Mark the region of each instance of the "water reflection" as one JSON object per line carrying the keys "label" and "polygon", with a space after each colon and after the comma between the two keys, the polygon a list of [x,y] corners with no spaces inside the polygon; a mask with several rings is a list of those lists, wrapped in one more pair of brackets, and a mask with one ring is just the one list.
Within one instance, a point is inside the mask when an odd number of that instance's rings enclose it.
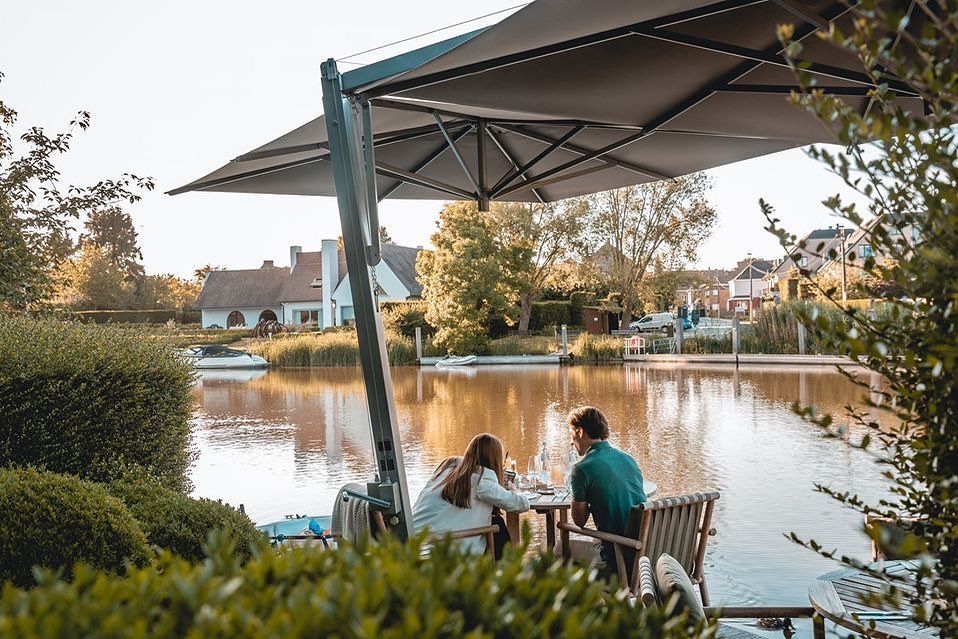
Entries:
{"label": "water reflection", "polygon": [[[600,407],[610,419],[616,444],[631,453],[664,495],[714,489],[722,492],[714,521],[719,533],[710,546],[707,574],[717,601],[734,592],[733,603],[802,603],[808,583],[831,566],[785,540],[781,533],[793,530],[853,553],[866,554],[868,545],[857,531],[859,518],[813,491],[815,481],[875,497],[884,491],[879,471],[868,454],[822,435],[792,414],[789,407],[797,399],[836,414],[866,392],[828,368],[780,368],[688,367],[633,365],[601,367],[506,366],[453,370],[403,367],[392,371],[407,472],[413,499],[441,458],[461,452],[474,434],[486,431],[501,438],[522,469],[544,440],[556,461],[569,448],[564,416],[572,407],[586,403]],[[373,471],[362,380],[358,369],[334,369],[257,371],[239,374],[207,373],[197,382],[196,441],[201,454],[192,475],[199,494],[245,504],[252,517],[262,522],[295,512],[328,513],[337,489],[347,481],[364,481]]]}

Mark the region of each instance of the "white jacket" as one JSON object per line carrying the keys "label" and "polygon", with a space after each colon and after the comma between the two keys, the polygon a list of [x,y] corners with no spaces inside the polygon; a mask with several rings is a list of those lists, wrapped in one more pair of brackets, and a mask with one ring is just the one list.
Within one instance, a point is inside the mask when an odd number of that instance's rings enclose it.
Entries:
{"label": "white jacket", "polygon": [[[427,528],[435,535],[490,525],[493,506],[497,506],[507,511],[516,512],[526,512],[529,508],[529,501],[523,496],[505,488],[499,484],[496,474],[490,469],[482,468],[480,473],[472,473],[472,496],[470,508],[460,508],[444,500],[441,495],[441,482],[452,470],[447,470],[428,482],[413,506],[413,525],[417,532]],[[485,537],[472,537],[459,541],[470,553],[481,554],[486,550]]]}

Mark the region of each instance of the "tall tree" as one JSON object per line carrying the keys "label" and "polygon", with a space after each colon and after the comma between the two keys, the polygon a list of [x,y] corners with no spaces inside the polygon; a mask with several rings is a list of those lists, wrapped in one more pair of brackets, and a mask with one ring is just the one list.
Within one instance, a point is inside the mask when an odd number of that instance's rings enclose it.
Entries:
{"label": "tall tree", "polygon": [[144,274],[143,266],[137,261],[142,259],[142,254],[138,244],[138,237],[130,215],[119,207],[111,206],[89,212],[84,224],[84,232],[80,237],[81,243],[91,243],[101,248],[114,266],[119,268],[131,278],[139,277]]}
{"label": "tall tree", "polygon": [[386,227],[381,225],[379,228],[379,239],[381,244],[395,244]]}
{"label": "tall tree", "polygon": [[452,202],[443,206],[438,224],[439,230],[430,238],[436,250],[420,252],[416,263],[427,307],[426,319],[436,330],[433,343],[449,353],[466,354],[484,351],[488,344],[488,325],[496,315],[509,314],[514,310],[512,303],[516,289],[510,270],[503,264],[504,251],[489,216],[480,214],[474,202]]}
{"label": "tall tree", "polygon": [[674,269],[693,257],[696,249],[707,236],[714,225],[717,215],[706,199],[706,194],[711,187],[711,179],[700,173],[667,181],[656,182],[607,191],[590,198],[590,233],[593,247],[608,243],[610,261],[608,271],[611,287],[621,295],[624,326],[630,322],[638,301],[639,287],[649,272],[652,265],[657,262]]}
{"label": "tall tree", "polygon": [[584,199],[574,199],[558,204],[529,204],[521,203],[491,204],[489,215],[493,228],[497,230],[498,241],[503,250],[502,255],[504,267],[510,269],[519,295],[519,309],[518,331],[523,332],[528,330],[533,303],[540,294],[552,269],[580,244],[584,227],[584,218],[589,206]]}
{"label": "tall tree", "polygon": [[15,150],[17,112],[0,99],[0,221],[4,229],[0,234],[0,254],[3,258],[0,274],[0,306],[25,310],[45,301],[53,294],[55,269],[74,250],[70,239],[71,225],[80,215],[125,201],[131,203],[140,199],[139,190],[153,188],[152,180],[125,173],[115,180],[103,179],[88,187],[64,185],[54,161],[69,149],[75,131],[89,128],[90,114],[82,111],[72,120],[66,132],[49,135],[40,127],[30,127],[19,136],[22,152]]}
{"label": "tall tree", "polygon": [[61,278],[61,285],[57,291],[56,302],[62,306],[75,309],[90,310],[114,310],[128,308],[133,300],[133,289],[124,270],[113,262],[106,249],[86,241],[80,247],[76,255],[61,264],[58,277]]}

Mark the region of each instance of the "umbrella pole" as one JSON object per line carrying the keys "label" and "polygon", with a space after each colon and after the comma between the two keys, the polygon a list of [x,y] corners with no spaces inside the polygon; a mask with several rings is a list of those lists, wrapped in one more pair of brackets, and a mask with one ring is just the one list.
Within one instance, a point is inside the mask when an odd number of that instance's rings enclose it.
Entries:
{"label": "umbrella pole", "polygon": [[372,149],[363,149],[363,132],[366,140],[371,140],[370,119],[357,99],[350,101],[343,95],[341,78],[334,60],[330,59],[321,65],[324,110],[342,230],[345,256],[351,291],[377,471],[377,481],[367,485],[369,494],[392,505],[383,512],[396,518],[392,528],[403,540],[411,535],[411,508],[402,455],[401,442],[383,328],[369,269],[379,261],[378,233],[374,173],[370,170],[373,161]]}

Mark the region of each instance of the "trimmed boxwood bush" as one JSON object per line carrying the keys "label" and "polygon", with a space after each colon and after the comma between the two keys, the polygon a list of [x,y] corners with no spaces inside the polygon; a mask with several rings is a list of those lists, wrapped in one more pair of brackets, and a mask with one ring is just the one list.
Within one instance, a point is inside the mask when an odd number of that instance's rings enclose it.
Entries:
{"label": "trimmed boxwood bush", "polygon": [[199,323],[201,318],[200,311],[177,309],[151,309],[147,310],[109,310],[77,311],[72,314],[81,321],[99,323],[141,323],[164,324],[171,319],[181,324]]}
{"label": "trimmed boxwood bush", "polygon": [[432,336],[435,332],[435,328],[428,323],[425,318],[427,307],[425,301],[403,301],[399,302],[381,302],[382,319],[385,329],[394,331],[406,337],[414,338],[416,327],[420,328],[424,338]]}
{"label": "trimmed boxwood bush", "polygon": [[245,514],[223,502],[206,499],[195,499],[163,487],[154,481],[142,479],[135,481],[118,481],[107,485],[107,491],[125,503],[146,535],[149,543],[192,561],[201,561],[205,556],[203,545],[211,531],[221,531],[224,537],[234,545],[238,555],[245,560],[250,557],[254,549],[266,548],[267,538],[257,530]]}
{"label": "trimmed boxwood bush", "polygon": [[32,567],[62,568],[68,576],[75,562],[80,561],[99,568],[115,572],[123,571],[125,562],[143,563],[148,556],[147,540],[134,518],[121,501],[109,495],[102,486],[76,477],[28,469],[1,469],[0,474],[0,580],[10,580],[25,587],[33,583]]}
{"label": "trimmed boxwood bush", "polygon": [[111,480],[125,467],[141,467],[162,480],[165,485],[178,489],[188,488],[186,474],[190,460],[189,423],[193,399],[191,367],[177,358],[170,347],[135,330],[73,322],[19,318],[0,319],[0,466],[34,466],[96,480]]}
{"label": "trimmed boxwood bush", "polygon": [[19,639],[59,639],[94,636],[104,639],[143,636],[159,639],[186,637],[213,639],[245,637],[280,637],[287,639],[323,637],[374,637],[378,639],[466,637],[508,639],[568,638],[609,639],[618,637],[676,639],[704,636],[685,629],[685,625],[605,592],[604,584],[593,580],[594,572],[535,556],[524,561],[520,553],[510,553],[498,564],[483,556],[465,556],[440,543],[426,558],[420,555],[421,543],[388,543],[367,547],[344,546],[331,553],[308,548],[258,555],[242,567],[227,547],[213,546],[211,557],[199,566],[167,556],[155,567],[132,570],[121,580],[86,569],[78,569],[71,584],[60,584],[51,579],[28,591],[7,588],[0,599],[0,636],[15,636]]}

